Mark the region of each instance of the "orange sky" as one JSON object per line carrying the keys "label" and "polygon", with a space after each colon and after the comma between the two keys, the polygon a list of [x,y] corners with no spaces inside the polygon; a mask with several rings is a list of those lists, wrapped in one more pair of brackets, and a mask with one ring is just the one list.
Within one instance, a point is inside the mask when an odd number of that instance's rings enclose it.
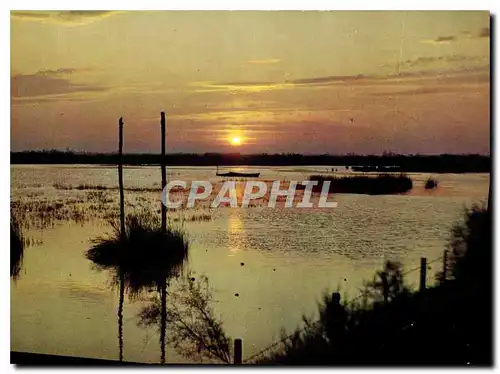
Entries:
{"label": "orange sky", "polygon": [[[489,17],[488,12],[342,12],[338,11],[300,12],[184,12],[162,11],[110,12],[11,12],[11,149],[16,150],[49,148],[112,152],[116,150],[118,117],[125,117],[125,152],[159,152],[159,111],[167,113],[167,152],[214,152],[380,153],[384,151],[403,153],[489,153],[490,122]],[[230,138],[240,137],[241,145],[231,145]]]}

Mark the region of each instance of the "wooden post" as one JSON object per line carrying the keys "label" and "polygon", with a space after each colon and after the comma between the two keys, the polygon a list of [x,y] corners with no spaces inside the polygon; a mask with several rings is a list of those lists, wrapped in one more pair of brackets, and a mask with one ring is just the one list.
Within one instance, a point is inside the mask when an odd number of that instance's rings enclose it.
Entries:
{"label": "wooden post", "polygon": [[160,342],[161,360],[161,364],[165,364],[166,352],[166,320],[167,314],[166,307],[167,289],[166,278],[161,285],[161,300],[160,329],[161,327],[160,336]]}
{"label": "wooden post", "polygon": [[122,158],[123,152],[123,120],[120,116],[119,123],[119,152],[118,169],[119,179],[120,201],[120,231],[122,241],[125,235],[125,223],[124,202],[124,197],[123,174],[123,168],[122,164],[123,160]]}
{"label": "wooden post", "polygon": [[333,303],[337,306],[341,306],[340,305],[341,296],[339,292],[333,292],[332,295],[332,299]]}
{"label": "wooden post", "polygon": [[427,262],[425,257],[422,257],[420,262],[420,291],[422,291],[426,289],[426,278],[427,266]]}
{"label": "wooden post", "polygon": [[[161,164],[162,186],[162,192],[167,185],[166,178],[165,154],[166,130],[166,124],[165,113],[161,111]],[[161,214],[161,224],[162,232],[166,234],[166,206],[162,201]]]}
{"label": "wooden post", "polygon": [[[124,201],[123,167],[123,158],[122,160],[123,152],[123,120],[120,116],[119,123],[119,135],[118,166],[119,181],[120,203],[120,240],[123,242],[125,238],[125,224]],[[124,277],[123,270],[120,265],[120,294],[119,298],[118,321],[118,329],[119,351],[119,362],[123,361],[123,315],[124,293]]]}
{"label": "wooden post", "polygon": [[385,271],[381,274],[383,289],[383,293],[384,303],[386,303],[388,302],[389,294],[389,285],[387,277],[387,273]]}
{"label": "wooden post", "polygon": [[234,363],[235,365],[239,365],[242,364],[242,340],[238,338],[234,340]]}
{"label": "wooden post", "polygon": [[443,255],[443,265],[442,276],[442,280],[443,282],[446,281],[447,277],[447,271],[448,263],[447,265],[448,250],[444,250]]}
{"label": "wooden post", "polygon": [[488,198],[487,213],[489,218],[491,219],[491,215],[492,209],[491,205],[492,203],[492,176],[491,169],[492,165],[490,165],[489,182]]}

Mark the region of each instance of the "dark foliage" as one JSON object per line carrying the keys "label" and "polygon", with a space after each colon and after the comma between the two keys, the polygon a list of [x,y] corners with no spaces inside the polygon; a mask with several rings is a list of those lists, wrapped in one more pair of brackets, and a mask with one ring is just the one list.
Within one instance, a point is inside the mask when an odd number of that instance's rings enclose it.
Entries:
{"label": "dark foliage", "polygon": [[311,175],[308,179],[312,181],[317,181],[318,183],[313,189],[313,191],[320,192],[322,189],[325,182],[330,182],[329,193],[336,193],[370,194],[371,195],[390,194],[403,193],[407,192],[413,188],[413,183],[410,177],[403,174],[389,174],[381,174],[375,177],[365,176],[350,176],[340,177],[324,175]]}
{"label": "dark foliage", "polygon": [[[231,340],[224,332],[221,321],[217,319],[211,306],[212,297],[207,278],[203,276],[196,280],[190,273],[180,278],[173,291],[168,292],[166,320],[168,327],[167,342],[185,357],[199,361],[207,360],[213,362],[231,363],[230,346]],[[154,326],[161,327],[161,300],[156,296],[148,306],[142,309],[139,315],[139,326]]]}
{"label": "dark foliage", "polygon": [[424,188],[427,189],[433,189],[437,187],[438,185],[438,181],[432,178],[428,178],[426,182]]}
{"label": "dark foliage", "polygon": [[[208,166],[221,165],[273,165],[277,166],[284,165],[351,165],[352,169],[361,166],[368,166],[372,168],[377,166],[394,165],[398,166],[397,172],[431,172],[438,173],[491,172],[491,157],[477,154],[454,155],[450,154],[434,155],[403,155],[388,153],[381,155],[356,155],[350,154],[342,155],[326,154],[316,155],[286,154],[261,154],[245,155],[237,153],[233,154],[206,153],[202,154],[193,154],[179,153],[166,155],[166,164],[171,165],[204,165]],[[116,165],[118,161],[118,154],[78,153],[71,151],[44,150],[36,151],[11,152],[11,164],[107,164]],[[126,154],[122,156],[123,164],[134,165],[159,165],[161,156],[158,154]]]}
{"label": "dark foliage", "polygon": [[383,270],[377,272],[373,280],[366,283],[363,291],[363,295],[374,302],[386,302],[394,300],[398,296],[402,294],[407,294],[411,291],[405,286],[402,270],[402,266],[400,262],[391,261],[387,261]]}
{"label": "dark foliage", "polygon": [[11,213],[10,228],[10,276],[14,279],[18,279],[22,266],[24,251],[24,242],[22,234],[20,225],[16,218]]}
{"label": "dark foliage", "polygon": [[490,286],[492,279],[492,254],[491,217],[486,207],[482,205],[474,205],[471,210],[466,210],[462,221],[454,225],[452,229],[452,235],[450,243],[451,254],[449,264],[451,271],[451,278],[463,283],[472,284],[479,284],[482,286]]}

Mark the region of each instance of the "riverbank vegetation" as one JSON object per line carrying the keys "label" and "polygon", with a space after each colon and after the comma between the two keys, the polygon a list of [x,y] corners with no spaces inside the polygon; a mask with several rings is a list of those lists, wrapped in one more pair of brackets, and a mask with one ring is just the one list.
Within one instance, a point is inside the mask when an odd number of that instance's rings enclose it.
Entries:
{"label": "riverbank vegetation", "polygon": [[[396,166],[398,172],[461,173],[489,173],[491,169],[491,157],[487,155],[472,154],[410,155],[404,155],[385,152],[381,155],[361,155],[347,154],[341,155],[327,154],[313,155],[291,154],[251,154],[247,155],[236,153],[225,154],[217,153],[191,154],[185,153],[169,154],[165,155],[167,165],[190,166],[213,166],[215,171],[215,166],[248,165],[258,166],[325,165],[345,165],[351,168],[362,166],[374,167],[385,166]],[[11,164],[98,164],[117,165],[119,156],[115,153],[94,153],[54,150],[11,152]],[[161,157],[159,154],[124,154],[120,160],[126,165],[159,165]]]}
{"label": "riverbank vegetation", "polygon": [[413,188],[413,183],[411,178],[404,174],[386,174],[388,173],[375,176],[364,176],[360,175],[339,177],[327,175],[311,175],[307,180],[319,182],[312,190],[320,193],[325,182],[330,182],[329,193],[336,193],[369,194],[371,195],[390,194],[404,193],[407,192]]}

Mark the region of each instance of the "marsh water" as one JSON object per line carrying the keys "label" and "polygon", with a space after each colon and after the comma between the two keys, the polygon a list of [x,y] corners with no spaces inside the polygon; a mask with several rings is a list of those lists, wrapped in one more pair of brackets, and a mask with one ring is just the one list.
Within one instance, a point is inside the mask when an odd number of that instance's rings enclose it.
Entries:
{"label": "marsh water", "polygon": [[[432,282],[442,263],[438,259],[446,247],[452,225],[461,218],[464,207],[485,201],[488,193],[489,174],[410,174],[414,182],[414,189],[405,195],[374,195],[336,194],[330,198],[338,203],[338,207],[329,209],[267,208],[263,203],[245,209],[225,207],[211,210],[201,206],[169,214],[169,222],[184,229],[190,241],[188,269],[196,277],[204,275],[208,278],[213,298],[211,306],[228,336],[243,339],[243,358],[249,357],[279,339],[282,328],[289,333],[301,325],[303,315],[314,317],[323,294],[339,290],[345,299],[357,297],[364,281],[370,280],[388,259],[401,261],[408,273],[405,280],[413,287],[417,287],[419,259],[426,256],[429,262],[428,283]],[[108,221],[117,216],[119,196],[116,167],[72,165],[11,165],[11,203],[21,218],[25,240],[29,240],[19,280],[11,282],[11,350],[118,360],[119,344],[117,323],[118,291],[106,271],[99,271],[84,255],[94,239],[112,231]],[[140,325],[138,315],[155,290],[146,290],[138,297],[125,297],[123,312],[123,360],[156,363],[160,361],[159,333],[157,328]],[[124,167],[126,213],[149,209],[157,213],[160,208],[160,168],[148,167]],[[350,173],[336,166],[242,167],[230,170],[261,171],[260,180],[305,180],[310,174],[329,173],[336,167],[340,175]],[[168,167],[168,179],[221,181],[210,167]],[[194,362],[173,347],[166,346],[166,362]],[[423,188],[429,175],[439,180],[439,187],[429,192]]]}

